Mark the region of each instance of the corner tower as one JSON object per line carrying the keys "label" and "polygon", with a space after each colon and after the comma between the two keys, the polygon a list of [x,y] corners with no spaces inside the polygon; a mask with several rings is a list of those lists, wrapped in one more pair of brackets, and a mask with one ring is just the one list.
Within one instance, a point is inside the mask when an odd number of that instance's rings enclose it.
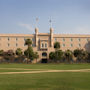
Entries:
{"label": "corner tower", "polygon": [[50,28],[50,47],[53,47],[53,28]]}
{"label": "corner tower", "polygon": [[35,45],[37,48],[38,44],[38,28],[35,28]]}

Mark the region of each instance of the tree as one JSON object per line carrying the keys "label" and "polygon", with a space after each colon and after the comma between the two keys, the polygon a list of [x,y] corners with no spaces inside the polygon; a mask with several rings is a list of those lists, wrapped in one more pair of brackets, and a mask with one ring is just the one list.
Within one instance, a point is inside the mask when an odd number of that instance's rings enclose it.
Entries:
{"label": "tree", "polygon": [[66,50],[64,54],[65,59],[70,63],[70,62],[72,59],[73,55],[72,51],[68,50]]}
{"label": "tree", "polygon": [[90,63],[90,52],[88,52],[87,62]]}
{"label": "tree", "polygon": [[32,43],[31,39],[26,39],[25,41],[25,45],[28,45],[28,49],[30,47]]}
{"label": "tree", "polygon": [[37,62],[37,58],[38,60],[39,56],[37,52],[34,53],[34,57],[36,60],[36,64]]}
{"label": "tree", "polygon": [[28,45],[28,49],[24,51],[26,52],[24,52],[25,56],[29,59],[27,59],[27,64],[30,58],[30,61],[33,60],[34,54],[33,50],[31,46],[32,42],[31,39],[26,39],[25,41],[25,45]]}
{"label": "tree", "polygon": [[0,56],[3,56],[4,52],[3,50],[0,50]]}
{"label": "tree", "polygon": [[57,54],[59,54],[58,50],[60,49],[60,43],[59,42],[55,42],[54,45],[55,52],[55,56],[54,60],[57,61],[59,59],[59,55]]}
{"label": "tree", "polygon": [[62,50],[58,50],[56,51],[55,52],[55,59],[56,63],[57,61],[61,61],[63,57],[63,51]]}
{"label": "tree", "polygon": [[49,59],[54,60],[55,58],[55,53],[54,52],[50,52],[49,55]]}
{"label": "tree", "polygon": [[54,52],[50,52],[49,57],[50,59],[56,62],[62,60],[63,56],[63,51],[62,50],[58,50]]}
{"label": "tree", "polygon": [[21,48],[17,48],[16,53],[16,55],[18,56],[18,60],[20,63],[22,59],[22,55],[23,53]]}
{"label": "tree", "polygon": [[29,46],[27,50],[24,51],[24,55],[28,58],[27,62],[28,64],[29,59],[31,62],[34,58],[34,54],[33,50],[31,46]]}
{"label": "tree", "polygon": [[17,48],[16,53],[16,55],[21,56],[22,54],[23,53],[21,48]]}
{"label": "tree", "polygon": [[0,62],[4,61],[3,60],[4,51],[2,50],[0,50]]}
{"label": "tree", "polygon": [[15,54],[13,50],[9,50],[5,52],[4,51],[4,56],[5,60],[12,62],[15,60]]}
{"label": "tree", "polygon": [[83,49],[75,49],[73,53],[74,53],[74,55],[77,59],[77,61],[82,62],[83,62],[88,58],[88,54],[86,50],[85,52]]}
{"label": "tree", "polygon": [[59,42],[55,42],[54,45],[55,50],[58,51],[56,50],[60,49],[60,43]]}

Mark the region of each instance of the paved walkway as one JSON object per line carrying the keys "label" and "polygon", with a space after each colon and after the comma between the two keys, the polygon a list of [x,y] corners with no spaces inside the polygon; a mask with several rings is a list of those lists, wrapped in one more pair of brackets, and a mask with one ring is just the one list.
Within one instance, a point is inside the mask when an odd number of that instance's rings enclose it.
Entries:
{"label": "paved walkway", "polygon": [[[54,72],[90,72],[90,69],[85,69],[73,70],[50,70],[38,69],[28,69],[16,68],[0,68],[1,69],[6,69],[19,70],[35,70],[33,71],[28,71],[16,72],[0,72],[0,74],[26,74],[37,73],[41,73]],[[34,71],[36,70],[41,70],[39,71]]]}

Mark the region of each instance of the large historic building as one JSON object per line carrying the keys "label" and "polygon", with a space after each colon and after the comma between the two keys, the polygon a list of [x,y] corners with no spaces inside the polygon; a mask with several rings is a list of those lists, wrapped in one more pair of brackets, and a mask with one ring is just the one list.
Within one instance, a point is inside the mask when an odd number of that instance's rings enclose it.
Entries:
{"label": "large historic building", "polygon": [[31,38],[29,39],[31,39],[33,43],[32,46],[34,51],[38,52],[39,56],[38,62],[39,61],[43,60],[41,61],[48,59],[49,55],[50,52],[53,51],[54,51],[54,47],[53,47],[55,42],[58,41],[56,42],[60,42],[60,48],[64,51],[68,49],[73,50],[77,48],[84,49],[88,50],[89,52],[90,48],[89,50],[90,44],[89,45],[90,35],[86,35],[74,34],[55,34],[54,35],[53,30],[54,29],[50,28],[50,33],[40,33],[38,32],[38,28],[35,28],[35,34],[0,34],[0,50],[3,49],[5,51],[12,49],[12,50],[16,50],[17,48],[21,48],[23,51],[28,48],[27,47],[25,44],[25,39]]}

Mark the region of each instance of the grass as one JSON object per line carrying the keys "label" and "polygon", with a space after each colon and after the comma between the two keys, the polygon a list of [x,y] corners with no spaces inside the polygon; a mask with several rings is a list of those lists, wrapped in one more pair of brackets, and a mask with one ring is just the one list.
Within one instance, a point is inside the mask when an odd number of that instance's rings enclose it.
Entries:
{"label": "grass", "polygon": [[[26,74],[13,74],[7,75],[9,74],[4,75],[0,75],[0,90],[90,90],[90,72],[78,72],[74,73],[70,72],[64,72],[62,73],[59,72],[55,73],[42,73]],[[90,69],[90,64],[71,64],[73,65],[65,64],[27,64],[29,65],[25,64],[0,64],[0,68],[11,68],[9,72],[11,72],[22,71],[22,70],[11,70],[14,68],[35,69],[59,69],[57,70],[64,69]],[[3,72],[7,72],[7,69],[0,69],[0,73]],[[26,70],[23,70],[23,72],[24,71]]]}
{"label": "grass", "polygon": [[86,63],[88,64],[0,64],[0,68],[18,68],[31,69],[55,69],[60,70],[61,69],[65,70],[72,69],[90,69],[90,64]]}

